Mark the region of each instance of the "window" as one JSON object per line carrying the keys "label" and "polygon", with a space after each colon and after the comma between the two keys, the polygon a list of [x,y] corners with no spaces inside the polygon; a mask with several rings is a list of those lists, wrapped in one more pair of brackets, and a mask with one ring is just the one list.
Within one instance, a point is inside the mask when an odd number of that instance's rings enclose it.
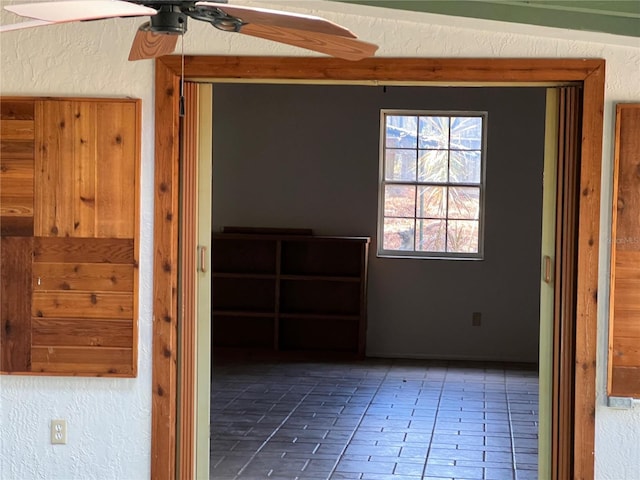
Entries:
{"label": "window", "polygon": [[483,250],[483,214],[486,124],[487,112],[426,112],[381,110],[381,170],[380,174],[378,255],[382,256],[401,257],[453,258],[482,259]]}

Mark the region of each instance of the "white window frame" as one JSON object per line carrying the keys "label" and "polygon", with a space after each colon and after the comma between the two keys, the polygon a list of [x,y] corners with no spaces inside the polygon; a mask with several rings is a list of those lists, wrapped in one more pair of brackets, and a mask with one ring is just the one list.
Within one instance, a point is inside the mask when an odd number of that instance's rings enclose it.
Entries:
{"label": "white window frame", "polygon": [[[378,195],[378,226],[377,257],[452,260],[484,260],[485,203],[487,150],[487,130],[488,112],[484,111],[422,110],[412,110],[380,109],[380,145]],[[480,183],[475,184],[448,182],[421,182],[417,180],[413,181],[389,181],[385,180],[386,122],[386,116],[437,116],[460,117],[482,117],[482,142],[480,151],[481,159]],[[472,253],[407,250],[387,250],[383,249],[385,210],[385,186],[390,184],[425,186],[468,186],[479,187],[478,242],[478,251]],[[414,223],[418,217],[413,216]]]}

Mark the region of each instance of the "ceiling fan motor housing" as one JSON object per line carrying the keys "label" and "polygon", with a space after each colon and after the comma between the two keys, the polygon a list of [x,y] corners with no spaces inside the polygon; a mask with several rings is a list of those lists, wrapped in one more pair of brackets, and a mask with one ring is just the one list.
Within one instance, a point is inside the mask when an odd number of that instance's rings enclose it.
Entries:
{"label": "ceiling fan motor housing", "polygon": [[187,16],[181,11],[180,7],[173,5],[166,5],[159,8],[157,14],[150,17],[150,25],[149,30],[155,33],[182,35],[187,31]]}

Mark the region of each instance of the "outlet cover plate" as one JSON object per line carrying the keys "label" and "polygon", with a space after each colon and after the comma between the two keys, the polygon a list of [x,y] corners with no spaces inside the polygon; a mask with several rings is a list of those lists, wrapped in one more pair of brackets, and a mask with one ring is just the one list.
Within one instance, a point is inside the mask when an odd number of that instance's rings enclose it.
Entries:
{"label": "outlet cover plate", "polygon": [[55,419],[51,421],[51,444],[67,444],[67,429],[66,420],[59,419]]}

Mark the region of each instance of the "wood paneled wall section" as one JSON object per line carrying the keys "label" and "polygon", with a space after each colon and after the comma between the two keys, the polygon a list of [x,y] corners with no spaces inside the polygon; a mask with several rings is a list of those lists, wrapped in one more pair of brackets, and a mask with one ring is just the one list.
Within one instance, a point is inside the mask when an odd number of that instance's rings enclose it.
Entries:
{"label": "wood paneled wall section", "polygon": [[107,238],[134,238],[135,216],[133,211],[136,176],[136,150],[139,146],[136,137],[136,104],[131,102],[102,102],[71,100],[66,101],[39,101],[36,106],[36,126],[38,137],[35,159],[35,199],[34,232],[36,236],[61,236]]}
{"label": "wood paneled wall section", "polygon": [[619,104],[617,108],[616,123],[616,133],[612,235],[610,321],[609,354],[609,394],[613,396],[635,397],[640,399],[640,104]]}
{"label": "wood paneled wall section", "polygon": [[134,336],[133,288],[134,284],[134,250],[133,239],[112,239],[36,237],[34,247],[31,346],[31,371],[36,372],[88,374],[112,374],[129,375],[133,374]]}
{"label": "wood paneled wall section", "polygon": [[139,218],[140,101],[131,99],[47,98],[5,98],[0,99],[2,118],[2,169],[0,173],[2,223],[2,350],[0,370],[5,373],[135,376],[137,371],[138,224]]}
{"label": "wood paneled wall section", "polygon": [[31,367],[31,299],[32,293],[31,286],[32,276],[31,272],[32,264],[33,237],[15,237],[1,236],[0,241],[0,272],[1,276],[0,307],[1,316],[0,347],[0,369],[4,371],[29,371]]}
{"label": "wood paneled wall section", "polygon": [[33,236],[34,196],[34,151],[35,133],[34,116],[35,102],[31,100],[16,100],[12,101],[1,101],[0,106],[0,228],[2,235],[16,235]]}

